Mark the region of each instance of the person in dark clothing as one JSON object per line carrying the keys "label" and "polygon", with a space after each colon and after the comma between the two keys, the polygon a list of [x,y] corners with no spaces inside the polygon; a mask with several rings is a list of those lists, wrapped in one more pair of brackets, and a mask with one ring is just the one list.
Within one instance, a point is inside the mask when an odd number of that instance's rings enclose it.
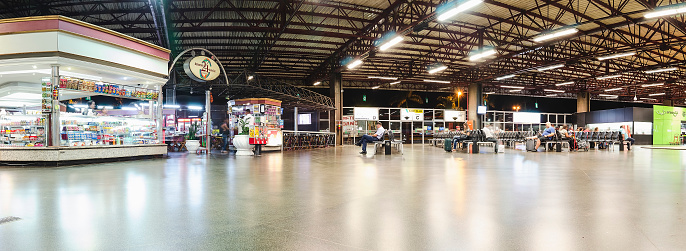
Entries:
{"label": "person in dark clothing", "polygon": [[222,145],[222,153],[227,153],[227,147],[229,142],[229,138],[230,132],[229,123],[230,123],[228,118],[225,118],[224,123],[220,126],[220,130],[222,135],[223,144]]}

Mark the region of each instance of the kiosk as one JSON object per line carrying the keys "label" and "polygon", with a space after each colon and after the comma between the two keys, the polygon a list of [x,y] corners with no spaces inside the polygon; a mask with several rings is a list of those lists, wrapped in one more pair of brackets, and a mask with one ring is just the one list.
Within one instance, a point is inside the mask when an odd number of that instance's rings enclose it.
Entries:
{"label": "kiosk", "polygon": [[[166,146],[159,141],[158,132],[161,132],[160,88],[166,82],[169,50],[107,29],[62,16],[43,16],[0,20],[0,82],[0,116],[1,134],[0,163],[22,162],[40,165],[48,163],[57,164],[67,161],[90,161],[166,154]],[[119,107],[98,106],[92,109],[84,102],[94,96],[110,96],[122,101]]]}
{"label": "kiosk", "polygon": [[[283,143],[283,135],[282,131],[284,123],[281,117],[283,111],[281,108],[281,101],[267,98],[248,98],[246,99],[232,100],[228,102],[228,108],[231,113],[231,124],[236,128],[241,126],[236,124],[242,119],[246,122],[245,126],[249,128],[248,137],[248,144],[253,145],[255,149],[255,155],[260,155],[263,146],[274,147],[281,147]],[[239,144],[238,146],[243,145],[234,138],[234,142]]]}

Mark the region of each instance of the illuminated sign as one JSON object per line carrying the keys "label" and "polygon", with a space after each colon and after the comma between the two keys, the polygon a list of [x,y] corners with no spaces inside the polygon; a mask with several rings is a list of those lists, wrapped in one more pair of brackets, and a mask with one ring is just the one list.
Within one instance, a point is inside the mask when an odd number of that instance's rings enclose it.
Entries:
{"label": "illuminated sign", "polygon": [[218,64],[213,60],[207,57],[203,56],[197,56],[186,60],[183,65],[185,73],[192,79],[199,82],[203,82],[210,81],[215,79],[219,76],[220,72],[220,68]]}

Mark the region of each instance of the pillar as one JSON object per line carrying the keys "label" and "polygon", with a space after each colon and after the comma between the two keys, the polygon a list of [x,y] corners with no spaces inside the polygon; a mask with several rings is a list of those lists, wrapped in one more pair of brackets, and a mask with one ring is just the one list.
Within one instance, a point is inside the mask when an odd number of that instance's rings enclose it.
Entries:
{"label": "pillar", "polygon": [[477,106],[483,105],[482,96],[482,83],[470,83],[468,90],[468,120],[473,121],[474,128],[482,128],[481,121],[481,117],[477,113]]}
{"label": "pillar", "polygon": [[663,105],[666,106],[674,106],[674,101],[672,100],[663,100]]}
{"label": "pillar", "polygon": [[590,93],[588,92],[579,92],[581,93],[577,93],[577,113],[589,112],[590,110]]}
{"label": "pillar", "polygon": [[[46,137],[49,137],[49,141],[47,139],[45,143],[49,142],[48,147],[49,146],[60,146],[61,142],[60,141],[61,137],[60,136],[61,131],[60,124],[60,113],[59,100],[53,98],[52,103],[53,107],[49,115],[48,124],[49,122],[49,129],[46,133]],[[59,65],[51,65],[51,87],[56,90],[60,80]]]}
{"label": "pillar", "polygon": [[342,121],[342,101],[343,103],[342,94],[342,74],[338,72],[335,72],[330,75],[329,87],[330,85],[330,96],[334,104],[334,109],[332,114],[329,118],[329,125],[330,131],[336,133],[336,145],[342,145],[342,133],[341,128],[337,128],[337,122]]}
{"label": "pillar", "polygon": [[296,132],[298,131],[298,107],[294,107],[294,127],[293,127]]}
{"label": "pillar", "polygon": [[205,100],[206,124],[205,132],[206,140],[207,154],[209,155],[211,151],[211,140],[212,130],[211,109],[211,88],[210,90],[206,90]]}

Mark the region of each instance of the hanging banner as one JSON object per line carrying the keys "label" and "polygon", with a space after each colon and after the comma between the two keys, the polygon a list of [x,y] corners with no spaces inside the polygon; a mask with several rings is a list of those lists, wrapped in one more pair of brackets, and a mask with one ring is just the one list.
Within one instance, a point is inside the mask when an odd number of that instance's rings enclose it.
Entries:
{"label": "hanging banner", "polygon": [[424,114],[423,110],[419,109],[401,109],[401,121],[423,121],[424,119]]}
{"label": "hanging banner", "polygon": [[213,80],[217,78],[220,74],[220,68],[218,64],[213,60],[207,57],[203,56],[199,56],[190,58],[185,61],[183,67],[186,74],[192,79],[199,82],[204,82]]}

